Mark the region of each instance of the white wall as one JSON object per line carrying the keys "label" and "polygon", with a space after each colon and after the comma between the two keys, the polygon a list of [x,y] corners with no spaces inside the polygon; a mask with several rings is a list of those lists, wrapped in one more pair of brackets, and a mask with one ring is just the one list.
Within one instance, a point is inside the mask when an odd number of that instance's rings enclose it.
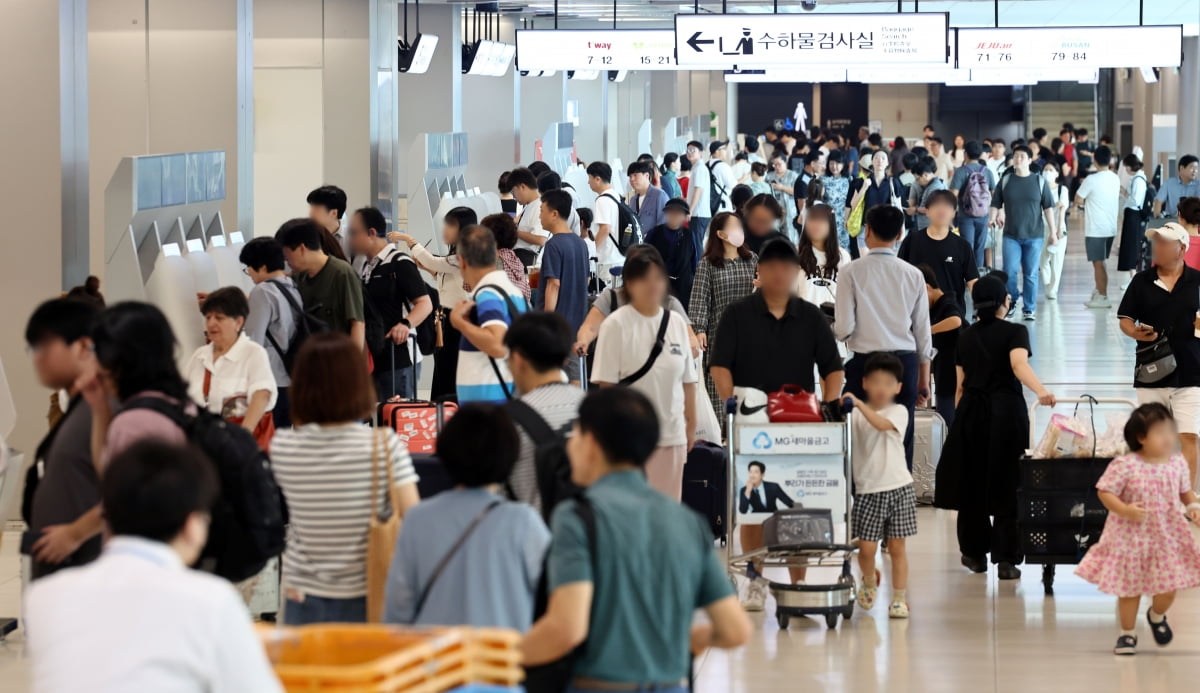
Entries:
{"label": "white wall", "polygon": [[924,85],[884,85],[870,85],[868,100],[868,120],[881,120],[883,137],[888,141],[898,136],[920,137],[925,124],[930,122],[928,87]]}
{"label": "white wall", "polygon": [[518,77],[520,96],[520,154],[519,161],[524,164],[534,161],[536,157],[536,142],[542,139],[551,123],[563,121],[565,97],[563,72],[548,77]]}
{"label": "white wall", "polygon": [[89,47],[90,209],[91,266],[95,275],[104,272],[104,193],[121,159],[125,156],[207,150],[226,151],[226,200],[221,210],[227,230],[237,229],[238,163],[237,0],[110,0],[88,4]]}
{"label": "white wall", "polygon": [[305,196],[314,188],[327,183],[346,189],[350,209],[371,204],[369,119],[369,17],[367,0],[254,0],[254,42],[255,160],[254,209],[256,235],[269,235],[285,220],[306,214]]}
{"label": "white wall", "polygon": [[0,134],[0,150],[7,165],[0,167],[0,186],[23,213],[36,215],[36,224],[10,229],[5,238],[5,252],[0,255],[0,276],[5,277],[5,291],[0,292],[0,314],[7,316],[8,328],[0,333],[0,354],[16,404],[18,420],[8,444],[31,454],[47,428],[46,414],[49,394],[37,381],[24,348],[24,328],[26,319],[41,301],[57,296],[61,287],[61,187],[60,182],[59,3],[46,0],[6,0],[0,4],[0,63],[7,67],[0,71],[0,92],[19,96],[20,106],[6,109]]}

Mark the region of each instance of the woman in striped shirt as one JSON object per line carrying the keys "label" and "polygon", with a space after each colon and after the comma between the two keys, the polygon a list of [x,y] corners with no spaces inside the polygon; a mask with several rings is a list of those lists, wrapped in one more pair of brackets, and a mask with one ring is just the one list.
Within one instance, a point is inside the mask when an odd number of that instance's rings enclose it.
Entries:
{"label": "woman in striped shirt", "polygon": [[366,622],[366,561],[368,525],[372,512],[388,512],[387,474],[381,469],[376,497],[372,499],[372,467],[376,459],[391,465],[392,482],[398,489],[399,507],[389,509],[402,515],[418,502],[417,477],[407,450],[391,429],[376,430],[361,422],[372,415],[376,398],[369,374],[362,366],[361,352],[348,337],[333,332],[309,336],[296,361],[291,392],[294,429],[278,432],[270,449],[275,475],[284,493],[290,513],[289,533],[283,559],[283,583],[286,595],[284,621],[290,625],[330,622]]}

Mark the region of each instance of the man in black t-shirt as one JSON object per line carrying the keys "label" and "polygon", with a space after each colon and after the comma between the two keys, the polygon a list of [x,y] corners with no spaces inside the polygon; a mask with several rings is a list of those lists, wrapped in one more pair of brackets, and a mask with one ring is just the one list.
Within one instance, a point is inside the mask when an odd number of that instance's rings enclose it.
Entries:
{"label": "man in black t-shirt", "polygon": [[411,258],[386,241],[386,221],[379,209],[368,207],[356,211],[350,220],[350,240],[356,256],[356,269],[362,279],[366,319],[366,346],[374,361],[373,375],[379,400],[386,401],[393,396],[414,397],[421,356],[417,343],[417,327],[432,314],[433,305],[429,288],[422,279],[415,263]]}
{"label": "man in black t-shirt", "polygon": [[941,288],[958,306],[965,306],[965,295],[979,278],[978,268],[971,245],[950,230],[957,210],[957,199],[950,190],[938,190],[931,193],[926,201],[926,209],[930,224],[928,228],[913,232],[903,242],[897,256],[915,266],[928,265],[933,271]]}
{"label": "man in black t-shirt", "polygon": [[1174,223],[1159,229],[1150,229],[1146,233],[1152,244],[1153,267],[1134,276],[1120,304],[1118,314],[1121,330],[1136,341],[1139,349],[1152,345],[1164,335],[1174,357],[1175,369],[1165,377],[1151,382],[1134,382],[1139,404],[1160,403],[1170,408],[1177,425],[1182,451],[1189,464],[1193,484],[1197,473],[1197,461],[1200,457],[1200,337],[1200,272],[1187,266],[1184,257],[1192,238],[1185,229]]}
{"label": "man in black t-shirt", "polygon": [[960,330],[963,325],[963,308],[941,289],[935,273],[929,265],[923,264],[918,266],[924,276],[930,304],[930,320],[933,346],[936,352],[931,368],[936,396],[936,408],[948,427],[953,422],[956,406],[957,380],[957,344]]}

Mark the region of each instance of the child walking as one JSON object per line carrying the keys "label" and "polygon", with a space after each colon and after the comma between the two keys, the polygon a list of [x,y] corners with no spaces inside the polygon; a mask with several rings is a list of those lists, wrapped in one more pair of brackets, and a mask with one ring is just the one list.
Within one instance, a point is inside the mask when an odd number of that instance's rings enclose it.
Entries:
{"label": "child walking", "polygon": [[904,376],[902,361],[891,353],[874,353],[867,359],[864,369],[863,387],[867,397],[867,403],[849,393],[856,409],[851,417],[852,441],[852,466],[855,491],[852,514],[853,532],[858,539],[858,561],[863,578],[857,594],[858,605],[867,611],[873,607],[880,582],[880,572],[876,567],[876,555],[880,541],[886,540],[892,564],[892,599],[888,612],[889,618],[904,619],[910,617],[906,596],[908,561],[905,539],[917,533],[916,503],[912,477],[907,468],[903,439],[908,422],[907,408],[894,402],[901,390]]}
{"label": "child walking", "polygon": [[1200,502],[1193,491],[1187,463],[1176,449],[1177,433],[1174,420],[1166,407],[1155,402],[1135,409],[1123,432],[1132,453],[1113,460],[1097,484],[1098,496],[1109,513],[1100,541],[1087,552],[1075,573],[1098,587],[1101,591],[1118,597],[1120,631],[1114,655],[1136,655],[1136,619],[1142,595],[1153,595],[1146,617],[1155,641],[1160,647],[1169,644],[1174,636],[1165,616],[1179,590],[1200,585],[1200,546],[1195,542],[1184,517],[1200,524]]}

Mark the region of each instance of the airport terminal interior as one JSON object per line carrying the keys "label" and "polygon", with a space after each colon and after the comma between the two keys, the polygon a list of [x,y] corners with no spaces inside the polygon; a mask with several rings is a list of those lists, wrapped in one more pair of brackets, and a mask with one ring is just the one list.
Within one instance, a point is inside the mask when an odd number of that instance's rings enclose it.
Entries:
{"label": "airport terminal interior", "polygon": [[[1200,498],[1191,495],[1200,443],[1200,0],[731,0],[692,2],[653,0],[3,0],[0,4],[0,91],[13,96],[0,121],[0,192],[8,220],[0,265],[0,629],[0,693],[98,691],[661,692],[1167,692],[1192,686],[1200,661]],[[236,506],[249,487],[216,462],[219,491],[182,493],[179,507],[137,493],[216,452],[191,429],[153,413],[180,459],[145,460],[147,431],[117,424],[147,394],[198,418],[205,409],[227,420],[274,497]],[[168,616],[134,632],[104,596],[157,572],[179,583],[145,600],[213,622],[211,629]],[[260,509],[279,539],[240,572],[201,550],[219,532],[244,531]],[[146,319],[137,339],[166,334],[176,353],[135,352],[169,373],[133,381],[118,332]],[[379,457],[392,459],[387,541],[372,499]],[[72,347],[83,371],[51,388],[46,364]],[[648,536],[602,541],[631,517],[664,532],[657,550]],[[996,521],[980,561],[961,515]],[[530,665],[575,656],[562,683],[539,682]],[[107,504],[119,496],[172,517],[132,519]],[[521,398],[553,441],[550,452],[507,400]],[[372,372],[320,363],[344,346]],[[647,469],[615,497],[613,482],[630,464]],[[483,603],[483,610],[449,623],[422,610],[457,614]],[[164,537],[138,532],[139,522],[172,527]],[[204,655],[171,652],[185,642],[204,642]],[[349,400],[371,399],[369,427]],[[455,463],[496,434],[503,443]],[[862,573],[870,550],[880,577]]]}

